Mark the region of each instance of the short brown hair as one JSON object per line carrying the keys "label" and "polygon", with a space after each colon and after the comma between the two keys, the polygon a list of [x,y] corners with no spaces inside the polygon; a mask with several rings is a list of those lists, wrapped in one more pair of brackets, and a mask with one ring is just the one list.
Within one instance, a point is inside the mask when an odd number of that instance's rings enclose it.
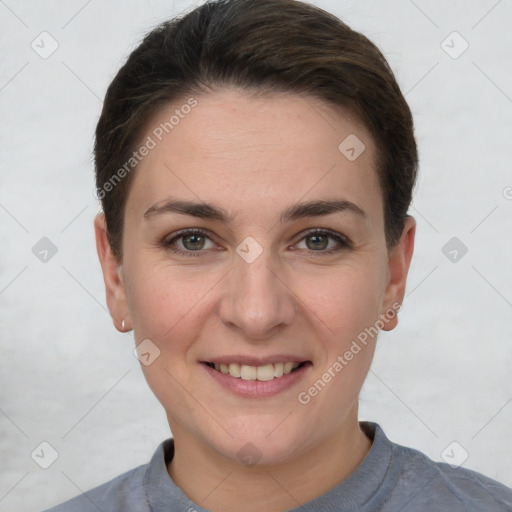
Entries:
{"label": "short brown hair", "polygon": [[[295,0],[217,0],[208,1],[187,14],[162,23],[145,36],[142,42],[130,55],[109,86],[96,130],[94,147],[96,187],[105,214],[110,245],[118,260],[122,262],[122,243],[124,211],[133,172],[126,172],[126,164],[145,132],[149,121],[163,106],[192,94],[217,87],[232,86],[248,91],[304,93],[320,99],[335,107],[344,107],[357,115],[375,139],[377,150],[376,168],[383,196],[386,243],[389,249],[395,246],[402,232],[417,175],[418,159],[411,112],[400,90],[393,73],[379,49],[363,35],[353,30],[335,16],[317,7]],[[123,179],[113,180],[124,164]]]}

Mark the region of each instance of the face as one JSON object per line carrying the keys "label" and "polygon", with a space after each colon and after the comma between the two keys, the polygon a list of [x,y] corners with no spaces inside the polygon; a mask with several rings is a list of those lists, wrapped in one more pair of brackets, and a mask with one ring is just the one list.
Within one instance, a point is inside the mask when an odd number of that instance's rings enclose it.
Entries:
{"label": "face", "polygon": [[376,337],[362,334],[381,320],[379,327],[389,330],[396,325],[396,315],[384,317],[402,300],[415,227],[408,221],[402,240],[391,255],[387,252],[384,230],[383,201],[375,169],[375,144],[367,130],[349,112],[341,113],[313,98],[284,94],[255,98],[234,89],[195,97],[197,102],[161,140],[154,135],[180,105],[169,106],[153,119],[143,140],[150,136],[156,144],[138,165],[126,204],[122,267],[118,267],[104,242],[104,224],[100,215],[96,222],[99,251],[105,277],[108,307],[119,325],[124,318],[142,349],[142,369],[151,389],[165,408],[174,437],[184,436],[230,459],[240,458],[240,451],[249,441],[258,448],[262,462],[274,463],[310,450],[336,435],[349,423],[357,425],[357,398],[373,357]]}

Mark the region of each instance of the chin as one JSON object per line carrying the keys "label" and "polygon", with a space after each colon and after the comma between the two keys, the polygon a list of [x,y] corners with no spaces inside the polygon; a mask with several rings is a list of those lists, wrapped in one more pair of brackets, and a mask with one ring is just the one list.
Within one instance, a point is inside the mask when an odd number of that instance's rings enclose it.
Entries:
{"label": "chin", "polygon": [[219,454],[235,462],[251,467],[256,464],[261,465],[274,465],[284,462],[298,455],[304,448],[305,439],[311,440],[311,435],[304,431],[304,424],[302,424],[302,431],[296,430],[296,426],[294,421],[282,415],[266,415],[262,417],[249,416],[241,418],[235,418],[226,425],[226,429],[233,437],[229,436],[224,430],[218,430],[215,439],[208,438],[207,442]]}

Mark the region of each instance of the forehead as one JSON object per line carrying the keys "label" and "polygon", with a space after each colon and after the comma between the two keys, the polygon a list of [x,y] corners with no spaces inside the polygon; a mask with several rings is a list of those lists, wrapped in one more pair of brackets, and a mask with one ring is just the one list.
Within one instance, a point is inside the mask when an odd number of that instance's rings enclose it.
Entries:
{"label": "forehead", "polygon": [[375,168],[375,144],[368,131],[355,115],[347,110],[335,109],[313,97],[282,93],[255,97],[239,90],[224,90],[185,98],[161,109],[148,125],[141,143],[150,141],[152,148],[137,166],[131,187],[129,201],[140,217],[143,209],[171,195],[197,200],[220,203],[231,211],[241,210],[259,204],[262,208],[261,215],[286,203],[319,197],[338,196],[365,205],[367,209],[382,210],[381,195]]}

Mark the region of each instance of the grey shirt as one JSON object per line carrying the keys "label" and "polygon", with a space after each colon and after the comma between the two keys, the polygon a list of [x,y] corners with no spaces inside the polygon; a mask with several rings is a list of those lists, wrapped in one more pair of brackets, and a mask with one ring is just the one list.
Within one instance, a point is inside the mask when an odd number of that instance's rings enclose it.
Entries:
{"label": "grey shirt", "polygon": [[[445,463],[435,462],[419,451],[389,441],[378,424],[370,422],[360,422],[361,427],[373,442],[370,451],[356,469],[342,482],[322,495],[289,511],[294,512],[405,512],[431,511],[468,512],[512,512],[512,489],[478,473],[461,467],[455,468]],[[168,439],[159,445],[149,464],[139,466],[87,492],[45,512],[162,512],[208,512],[185,495],[169,476],[166,465],[172,460],[174,449],[173,439]]]}

